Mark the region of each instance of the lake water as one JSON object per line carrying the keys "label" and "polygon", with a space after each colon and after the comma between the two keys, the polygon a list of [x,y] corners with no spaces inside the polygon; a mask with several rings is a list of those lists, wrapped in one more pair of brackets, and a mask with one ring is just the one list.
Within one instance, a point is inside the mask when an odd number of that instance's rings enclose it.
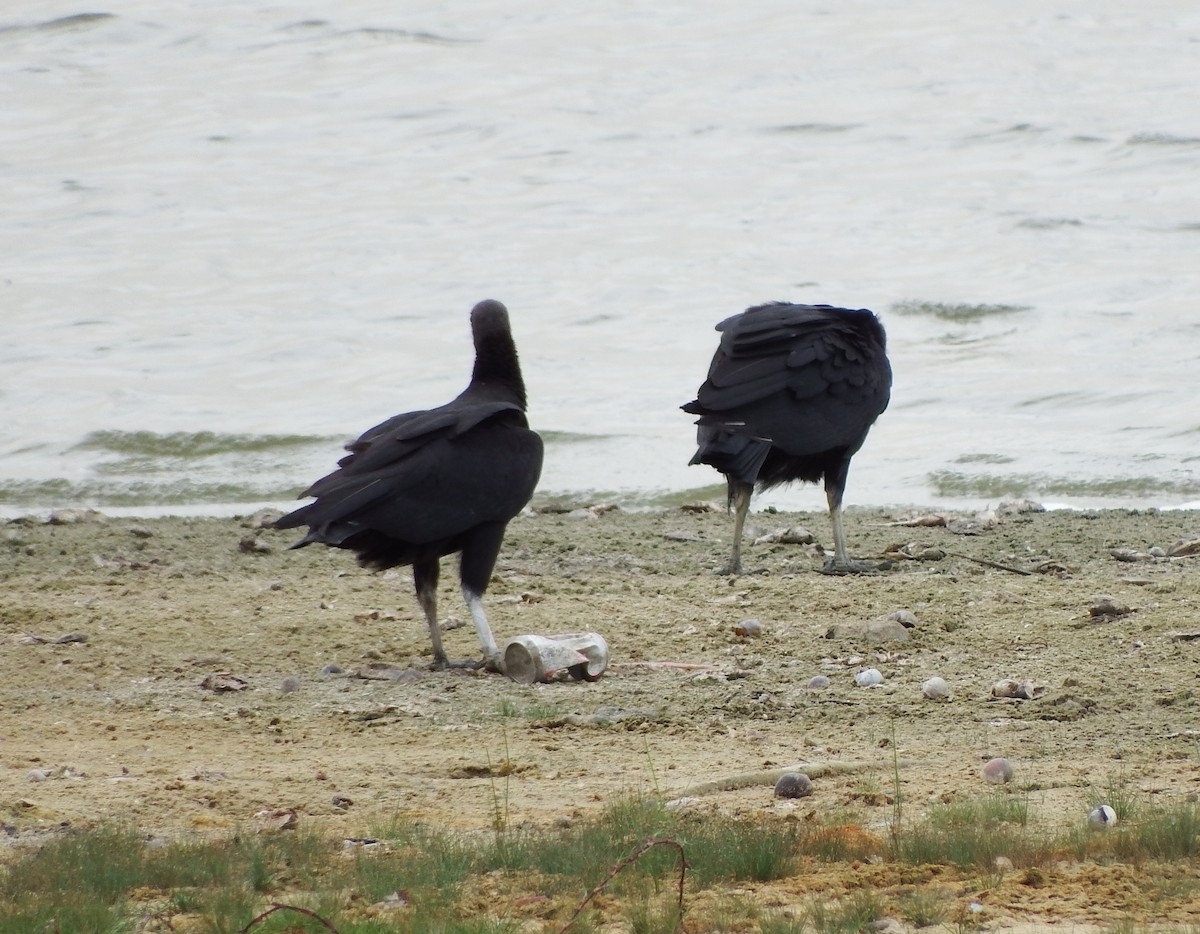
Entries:
{"label": "lake water", "polygon": [[[851,467],[848,504],[977,507],[1016,494],[1066,506],[1177,506],[1200,498],[1200,7],[1193,2],[1018,0],[1002,3],[764,0],[748,4],[531,2],[130,0],[85,6],[53,0],[8,0],[0,11],[0,508],[7,514],[85,503],[109,510],[230,513],[287,499],[334,464],[342,442],[396,412],[443,403],[465,386],[472,360],[467,311],[485,296],[508,303],[529,386],[531,421],[549,442],[540,496],[641,504],[720,494],[711,469],[689,466],[695,429],[678,406],[694,397],[716,343],[715,322],[749,305],[776,299],[875,308],[887,327],[895,377],[893,400]],[[811,486],[762,498],[761,504],[823,510],[823,495]]]}

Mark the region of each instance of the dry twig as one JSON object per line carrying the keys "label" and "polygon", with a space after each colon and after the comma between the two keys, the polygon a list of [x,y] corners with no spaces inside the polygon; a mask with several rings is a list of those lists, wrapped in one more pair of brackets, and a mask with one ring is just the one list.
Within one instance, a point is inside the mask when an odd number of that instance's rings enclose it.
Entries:
{"label": "dry twig", "polygon": [[680,872],[678,888],[678,914],[675,931],[682,922],[685,874],[688,866],[682,845],[675,840],[664,838],[652,838],[644,843],[640,848],[615,866],[604,880],[595,887],[581,902],[572,915],[557,934],[564,934],[572,925],[589,902],[607,887],[608,883],[625,868],[634,863],[653,847],[662,845],[674,847],[679,852]]}
{"label": "dry twig", "polygon": [[246,934],[250,929],[269,916],[277,911],[294,911],[313,918],[334,934],[341,934],[329,922],[315,912],[301,907],[276,903],[253,919],[241,929],[240,934]]}
{"label": "dry twig", "polygon": [[1033,576],[1034,572],[995,562],[986,559],[978,558],[959,553],[949,552],[944,552],[950,556],[960,558],[993,568],[1006,571],[1024,576]]}

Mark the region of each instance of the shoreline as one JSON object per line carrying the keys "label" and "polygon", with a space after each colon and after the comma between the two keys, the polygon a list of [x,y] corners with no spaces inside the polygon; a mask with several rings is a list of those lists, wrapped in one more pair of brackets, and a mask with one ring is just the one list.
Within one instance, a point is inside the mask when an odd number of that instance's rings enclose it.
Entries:
{"label": "shoreline", "polygon": [[[277,511],[283,513],[295,508],[301,498],[277,501],[264,501],[116,506],[76,503],[47,506],[28,506],[0,503],[0,523],[29,518],[43,520],[58,512],[91,512],[113,519],[148,519],[203,518],[233,520],[263,512]],[[541,512],[556,504],[570,504],[574,509],[596,504],[613,504],[626,513],[641,514],[669,511],[687,503],[704,502],[724,503],[723,488],[714,485],[679,491],[640,492],[626,491],[612,495],[598,496],[589,492],[537,493],[525,513]],[[996,500],[979,500],[973,503],[951,502],[938,505],[911,503],[868,504],[852,503],[846,505],[846,510],[883,510],[901,513],[939,513],[972,514],[998,507],[1020,498],[1004,496]],[[1190,500],[1175,504],[1117,503],[1113,502],[1081,503],[1037,500],[1039,506],[1046,512],[1161,511],[1200,511],[1200,500]],[[815,501],[812,510],[791,508],[772,502],[770,492],[761,498],[756,492],[751,504],[751,514],[767,512],[807,514],[822,512],[821,505]]]}

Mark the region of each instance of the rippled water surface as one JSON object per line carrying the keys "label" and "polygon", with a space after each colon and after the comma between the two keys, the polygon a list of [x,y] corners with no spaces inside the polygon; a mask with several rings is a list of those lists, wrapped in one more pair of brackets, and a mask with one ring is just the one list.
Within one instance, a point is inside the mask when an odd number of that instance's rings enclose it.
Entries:
{"label": "rippled water surface", "polygon": [[[221,511],[286,499],[334,464],[340,443],[395,412],[442,403],[463,388],[471,365],[467,310],[484,296],[509,304],[529,386],[532,422],[548,439],[543,496],[614,496],[628,504],[712,493],[717,474],[688,464],[694,428],[677,406],[693,397],[715,344],[714,323],[748,305],[774,299],[873,307],[886,323],[895,373],[894,399],[852,465],[848,503],[973,506],[1016,493],[1067,505],[1173,505],[1200,500],[1200,64],[1200,9],[1194,3],[1038,0],[982,5],[935,2],[610,4],[506,2],[119,2],[88,8],[52,0],[9,0],[0,12],[0,173],[5,193],[0,229],[0,505],[8,512],[70,504]],[[824,508],[811,487],[763,499],[784,506]]]}

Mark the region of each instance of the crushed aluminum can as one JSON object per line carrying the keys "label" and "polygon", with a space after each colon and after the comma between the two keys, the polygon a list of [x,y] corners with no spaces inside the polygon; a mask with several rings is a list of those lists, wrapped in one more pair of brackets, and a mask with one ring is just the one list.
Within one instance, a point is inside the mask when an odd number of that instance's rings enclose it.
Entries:
{"label": "crushed aluminum can", "polygon": [[565,675],[577,680],[597,681],[607,668],[609,655],[607,642],[599,633],[588,632],[548,636],[529,634],[514,637],[505,644],[503,652],[503,668],[506,675],[515,681],[528,684],[558,680]]}

